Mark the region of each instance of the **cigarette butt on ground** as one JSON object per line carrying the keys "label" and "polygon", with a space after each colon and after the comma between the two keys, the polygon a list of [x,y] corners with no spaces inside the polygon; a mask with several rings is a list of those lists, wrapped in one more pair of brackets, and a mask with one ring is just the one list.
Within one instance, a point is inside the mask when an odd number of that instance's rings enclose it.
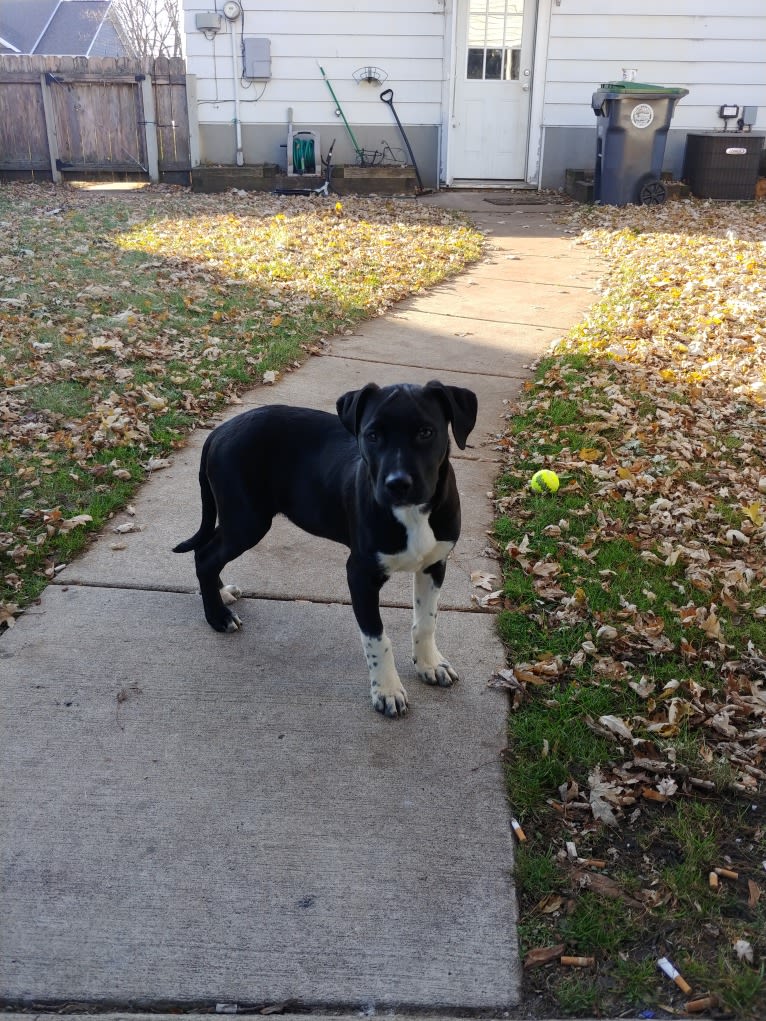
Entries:
{"label": "cigarette butt on ground", "polygon": [[560,964],[564,966],[581,967],[591,967],[595,965],[595,957],[577,956],[561,956],[560,960]]}
{"label": "cigarette butt on ground", "polygon": [[717,874],[714,870],[709,873],[709,884],[712,889],[718,889],[719,885],[719,879]]}
{"label": "cigarette butt on ground", "polygon": [[662,958],[658,960],[657,965],[686,995],[690,995],[692,990],[688,983],[667,958]]}
{"label": "cigarette butt on ground", "polygon": [[713,995],[709,995],[685,1002],[685,1010],[690,1013],[697,1013],[714,1008],[718,1005],[717,997]]}
{"label": "cigarette butt on ground", "polygon": [[736,871],[721,867],[716,867],[714,870],[719,877],[733,879],[738,879],[739,877]]}
{"label": "cigarette butt on ground", "polygon": [[691,987],[679,973],[673,980],[674,982],[683,993],[687,995],[691,995],[692,991]]}
{"label": "cigarette butt on ground", "polygon": [[607,864],[606,860],[596,859],[585,859],[580,863],[591,868],[600,869],[606,868]]}
{"label": "cigarette butt on ground", "polygon": [[511,818],[511,824],[512,828],[517,838],[521,842],[525,842],[527,838],[525,833],[518,821],[514,818]]}

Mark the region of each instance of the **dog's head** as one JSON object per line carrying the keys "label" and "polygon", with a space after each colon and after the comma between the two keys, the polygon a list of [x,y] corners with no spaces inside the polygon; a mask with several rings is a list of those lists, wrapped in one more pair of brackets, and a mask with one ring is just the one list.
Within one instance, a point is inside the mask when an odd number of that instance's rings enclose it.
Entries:
{"label": "dog's head", "polygon": [[468,436],[476,423],[477,397],[471,390],[431,381],[424,386],[401,384],[381,388],[372,382],[361,389],[344,394],[337,400],[337,412],[342,423],[357,439],[361,454],[370,472],[376,500],[383,506],[428,505],[435,494],[440,475],[449,453],[449,425],[459,447],[464,450]]}

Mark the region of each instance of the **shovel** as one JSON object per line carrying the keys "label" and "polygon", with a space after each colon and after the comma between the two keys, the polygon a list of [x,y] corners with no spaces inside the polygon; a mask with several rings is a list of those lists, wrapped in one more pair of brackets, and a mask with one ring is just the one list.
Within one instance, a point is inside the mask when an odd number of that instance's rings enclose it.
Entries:
{"label": "shovel", "polygon": [[415,172],[419,191],[424,192],[424,188],[413,152],[406,134],[393,105],[393,89],[387,89],[380,93],[379,99],[389,106],[398,126],[401,135],[406,147]]}

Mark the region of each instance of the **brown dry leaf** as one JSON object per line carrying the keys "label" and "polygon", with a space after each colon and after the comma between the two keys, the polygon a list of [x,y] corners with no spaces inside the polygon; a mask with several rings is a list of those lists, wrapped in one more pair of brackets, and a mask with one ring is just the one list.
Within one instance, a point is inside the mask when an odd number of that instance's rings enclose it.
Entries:
{"label": "brown dry leaf", "polygon": [[561,565],[555,562],[539,560],[533,565],[531,570],[534,575],[545,578],[553,577],[561,572]]}
{"label": "brown dry leaf", "polygon": [[536,906],[536,910],[543,914],[552,914],[561,910],[565,902],[565,898],[557,894],[549,894],[540,901]]}
{"label": "brown dry leaf", "polygon": [[748,882],[748,890],[749,894],[748,901],[748,907],[753,910],[756,908],[760,900],[762,891],[754,881],[749,879]]}
{"label": "brown dry leaf", "polygon": [[4,624],[9,628],[13,626],[15,622],[15,617],[19,610],[19,606],[14,603],[1,602],[0,605],[0,624]]}
{"label": "brown dry leaf", "polygon": [[529,969],[558,960],[565,950],[565,945],[564,943],[548,947],[532,949],[525,955],[523,963],[525,969]]}
{"label": "brown dry leaf", "polygon": [[514,675],[521,682],[536,685],[548,685],[564,671],[564,661],[559,657],[547,656],[534,663],[518,663],[513,668]]}
{"label": "brown dry leaf", "polygon": [[63,532],[68,532],[75,528],[86,524],[92,522],[93,519],[91,515],[85,514],[79,514],[65,520],[59,521],[58,526],[59,530]]}
{"label": "brown dry leaf", "polygon": [[619,883],[602,873],[576,869],[572,873],[573,881],[579,886],[603,896],[621,900],[633,907],[643,907],[642,903],[627,895]]}

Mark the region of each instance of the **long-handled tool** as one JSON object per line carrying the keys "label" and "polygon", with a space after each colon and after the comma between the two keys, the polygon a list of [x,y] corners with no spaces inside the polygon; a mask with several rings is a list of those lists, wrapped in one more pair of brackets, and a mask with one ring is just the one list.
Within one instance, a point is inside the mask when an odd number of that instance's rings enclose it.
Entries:
{"label": "long-handled tool", "polygon": [[424,189],[422,181],[412,149],[403,127],[393,105],[393,89],[387,89],[380,93],[379,99],[389,106],[398,126],[401,135],[406,147],[415,172],[419,191],[423,193]]}
{"label": "long-handled tool", "polygon": [[361,166],[366,165],[365,155],[363,150],[361,149],[336,96],[331,83],[321,65],[319,65],[320,71],[334,101],[336,105],[337,113],[342,119],[350,138],[358,158]]}

